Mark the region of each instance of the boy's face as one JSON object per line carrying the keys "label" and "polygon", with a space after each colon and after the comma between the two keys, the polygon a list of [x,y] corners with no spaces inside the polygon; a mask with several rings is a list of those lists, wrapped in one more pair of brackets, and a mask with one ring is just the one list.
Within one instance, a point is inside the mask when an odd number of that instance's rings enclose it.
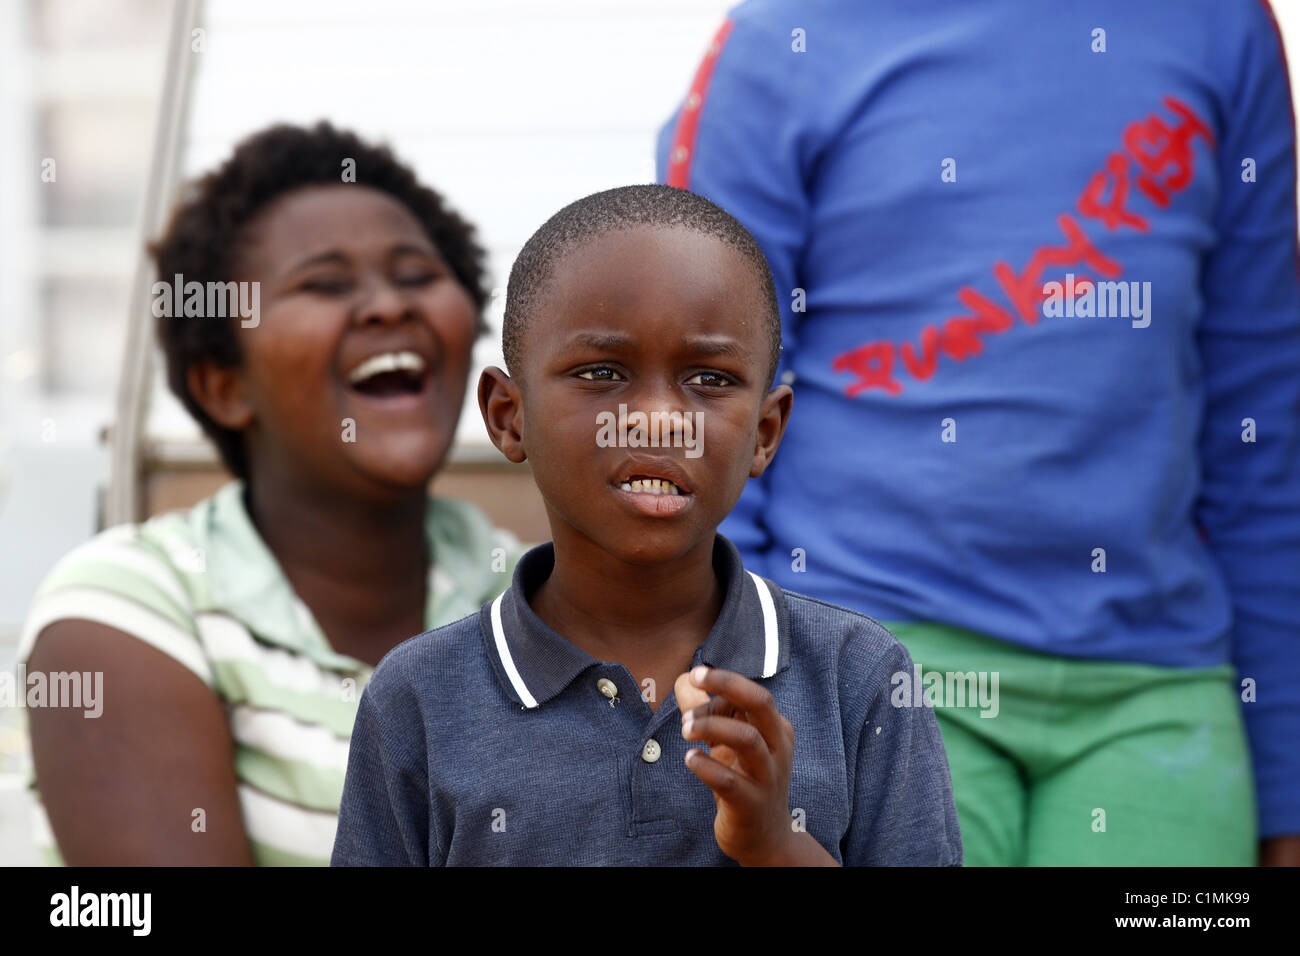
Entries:
{"label": "boy's face", "polygon": [[[496,445],[512,460],[528,459],[547,507],[556,542],[585,539],[628,563],[648,565],[670,561],[711,540],[716,527],[734,506],[748,477],[760,475],[775,451],[788,419],[792,395],[787,385],[767,393],[770,344],[768,321],[753,270],[741,253],[721,241],[684,228],[636,227],[607,234],[567,252],[557,266],[523,338],[521,367],[513,380],[498,369],[487,370],[480,383],[480,404]],[[661,484],[639,491],[623,487],[639,479],[664,479],[678,491]]]}

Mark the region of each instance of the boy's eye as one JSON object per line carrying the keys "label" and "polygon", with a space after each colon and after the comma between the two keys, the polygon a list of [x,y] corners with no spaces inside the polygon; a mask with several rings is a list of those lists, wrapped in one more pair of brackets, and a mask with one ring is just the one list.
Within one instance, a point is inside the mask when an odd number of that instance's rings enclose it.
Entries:
{"label": "boy's eye", "polygon": [[592,381],[603,382],[621,381],[622,377],[615,369],[605,366],[587,369],[577,373],[578,377]]}
{"label": "boy's eye", "polygon": [[697,373],[687,380],[686,384],[696,384],[714,387],[727,386],[732,384],[731,380],[726,376],[717,372],[702,372]]}

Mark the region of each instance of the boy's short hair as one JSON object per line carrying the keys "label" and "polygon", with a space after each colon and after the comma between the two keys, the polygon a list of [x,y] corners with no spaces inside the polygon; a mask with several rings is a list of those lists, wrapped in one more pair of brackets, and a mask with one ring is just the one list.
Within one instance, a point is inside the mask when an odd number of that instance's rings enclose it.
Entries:
{"label": "boy's short hair", "polygon": [[[355,161],[356,184],[384,192],[405,206],[425,231],[475,305],[480,333],[488,330],[481,314],[489,298],[484,250],[479,246],[473,226],[444,204],[443,196],[419,182],[411,168],[399,161],[388,148],[371,145],[350,132],[323,121],[310,128],[278,123],[244,139],[222,165],[189,185],[163,234],[146,248],[156,264],[158,280],[170,284],[177,273],[187,282],[231,281],[245,226],[272,201],[300,187],[342,184],[343,160]],[[191,396],[187,383],[188,368],[205,359],[225,368],[240,365],[240,348],[231,323],[198,316],[177,315],[159,320],[156,331],[165,358],[169,387],[215,445],[225,466],[238,478],[247,481],[249,468],[241,432],[218,425]]]}
{"label": "boy's short hair", "polygon": [[743,225],[722,208],[693,192],[665,185],[645,184],[625,186],[598,192],[571,203],[552,216],[529,238],[513,265],[509,276],[503,324],[503,350],[508,369],[515,375],[522,366],[523,340],[558,262],[574,247],[609,233],[637,226],[682,227],[717,239],[739,250],[752,268],[766,306],[770,347],[767,387],[771,387],[779,363],[781,344],[781,317],[771,269],[758,243]]}

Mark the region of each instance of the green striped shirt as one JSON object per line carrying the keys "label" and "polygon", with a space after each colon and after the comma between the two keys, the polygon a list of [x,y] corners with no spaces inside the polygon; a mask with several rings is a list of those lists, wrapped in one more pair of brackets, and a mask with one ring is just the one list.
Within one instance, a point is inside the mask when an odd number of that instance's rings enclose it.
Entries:
{"label": "green striped shirt", "polygon": [[[245,828],[256,863],[263,865],[328,865],[333,842],[351,735],[361,691],[373,669],[355,658],[334,651],[310,611],[296,594],[243,506],[243,483],[235,480],[192,507],[105,530],[60,559],[40,585],[18,642],[18,661],[24,664],[40,631],[54,621],[72,618],[99,622],[137,637],[181,663],[212,688],[225,705],[235,746],[235,768]],[[467,502],[430,497],[425,528],[433,559],[427,592],[426,625],[431,629],[474,612],[509,586],[515,561],[524,549],[511,533],[494,527],[480,510]],[[61,863],[33,774],[28,781],[35,800],[34,837],[47,863]]]}

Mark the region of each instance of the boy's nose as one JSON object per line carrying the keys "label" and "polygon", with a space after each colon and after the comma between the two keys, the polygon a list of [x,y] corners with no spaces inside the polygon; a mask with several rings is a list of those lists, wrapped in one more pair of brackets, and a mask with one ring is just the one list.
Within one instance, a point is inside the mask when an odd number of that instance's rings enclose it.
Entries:
{"label": "boy's nose", "polygon": [[655,387],[646,389],[630,398],[628,405],[628,414],[639,411],[645,413],[648,426],[657,431],[659,435],[676,443],[691,441],[694,437],[694,415],[688,410],[675,389],[667,387]]}

